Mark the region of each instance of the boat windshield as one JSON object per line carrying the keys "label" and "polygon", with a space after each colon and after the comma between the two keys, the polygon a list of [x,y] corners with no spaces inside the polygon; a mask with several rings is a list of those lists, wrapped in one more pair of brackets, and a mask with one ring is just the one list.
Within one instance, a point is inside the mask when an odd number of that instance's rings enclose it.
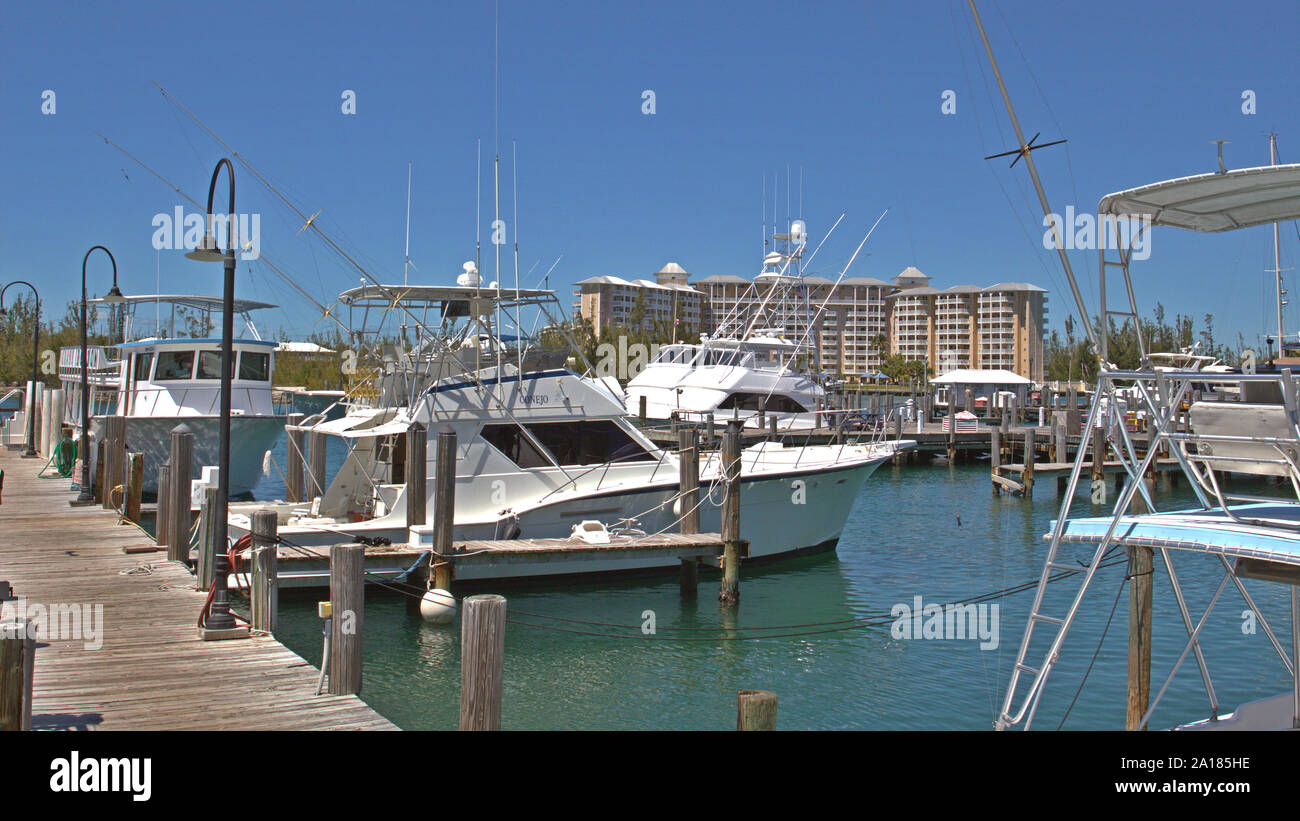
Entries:
{"label": "boat windshield", "polygon": [[695,357],[696,350],[693,346],[675,345],[670,345],[662,348],[652,361],[652,364],[690,364]]}
{"label": "boat windshield", "polygon": [[697,365],[702,367],[713,366],[725,366],[729,367],[742,364],[747,356],[752,356],[738,350],[716,349],[706,349],[698,359]]}

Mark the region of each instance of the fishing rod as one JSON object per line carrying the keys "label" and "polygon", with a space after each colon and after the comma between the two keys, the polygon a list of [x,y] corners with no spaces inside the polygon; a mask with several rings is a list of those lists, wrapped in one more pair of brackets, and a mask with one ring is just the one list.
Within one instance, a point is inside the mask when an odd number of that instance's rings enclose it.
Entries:
{"label": "fishing rod", "polygon": [[419,330],[430,331],[416,314],[401,302],[401,298],[396,295],[348,254],[315,223],[315,215],[309,217],[295,205],[277,189],[241,155],[218,135],[205,123],[158,83],[153,81],[155,85],[167,99],[183,111],[236,159],[260,182],[274,194],[304,222],[303,228],[312,228],[325,242],[369,280],[372,284],[392,300],[392,307],[398,307],[413,321]]}
{"label": "fishing rod", "polygon": [[[315,307],[322,312],[322,318],[327,317],[332,319],[350,334],[352,329],[332,314],[332,308],[325,307],[300,286],[293,279],[270,260],[265,253],[260,253],[259,261],[264,262],[268,267]],[[206,207],[187,194],[172,182],[144,163],[120,145],[101,133],[96,132],[107,144],[116,149],[168,186],[179,195],[202,211]]]}

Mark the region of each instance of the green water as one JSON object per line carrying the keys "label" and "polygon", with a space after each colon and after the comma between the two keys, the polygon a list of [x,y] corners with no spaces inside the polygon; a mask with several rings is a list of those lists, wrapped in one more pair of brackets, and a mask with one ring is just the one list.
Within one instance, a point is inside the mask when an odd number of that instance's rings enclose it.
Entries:
{"label": "green water", "polygon": [[[988,729],[999,708],[1020,641],[1032,591],[1000,599],[1000,644],[982,651],[977,640],[906,640],[893,638],[889,625],[843,628],[846,620],[880,615],[920,594],[926,604],[962,599],[1037,579],[1046,547],[1041,537],[1059,507],[1053,480],[1040,481],[1033,501],[991,495],[987,464],[884,467],[865,483],[836,552],[742,570],[742,603],[730,613],[716,604],[717,574],[702,574],[698,597],[682,599],[674,575],[499,589],[508,598],[503,726],[508,729],[731,729],[739,689],[766,689],[778,692],[781,729]],[[427,626],[401,595],[375,589],[366,602],[363,699],[404,729],[455,729],[459,702],[459,627]],[[1203,631],[1203,643],[1224,713],[1243,701],[1288,691],[1291,683],[1263,631],[1243,634],[1242,599],[1229,587]],[[1034,727],[1057,728],[1092,658],[1123,579],[1123,565],[1101,570],[1046,690]],[[1065,729],[1123,729],[1128,595],[1126,588],[1087,682],[1065,725]],[[1187,640],[1162,566],[1157,556],[1152,691],[1157,691]],[[278,638],[314,664],[320,664],[321,634],[314,603],[321,595],[285,596]],[[1207,716],[1206,698],[1193,661],[1187,660],[1162,701],[1151,726],[1165,727]],[[1174,560],[1194,618],[1200,617],[1223,573],[1217,561],[1178,553]],[[1287,590],[1278,585],[1247,583],[1284,645],[1290,642]],[[800,625],[770,632],[802,634],[749,641],[719,640],[775,625]],[[1162,485],[1157,501],[1164,508],[1192,502],[1189,490]],[[654,611],[657,633],[651,638],[639,631],[645,610]],[[541,614],[625,627],[629,629],[551,620]],[[1090,558],[1089,548],[1068,554],[1067,560]],[[618,638],[557,630],[617,633]],[[1264,484],[1250,484],[1250,492],[1269,492]]]}

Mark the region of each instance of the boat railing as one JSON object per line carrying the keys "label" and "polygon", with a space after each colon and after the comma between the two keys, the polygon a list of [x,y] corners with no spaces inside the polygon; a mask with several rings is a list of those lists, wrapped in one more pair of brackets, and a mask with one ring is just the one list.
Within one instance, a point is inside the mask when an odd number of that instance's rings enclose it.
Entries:
{"label": "boat railing", "polygon": [[[121,360],[112,358],[105,346],[87,346],[87,376],[91,378],[115,378],[119,372]],[[80,380],[82,374],[81,351],[80,346],[65,346],[60,349],[59,364],[59,373],[61,380],[70,381]]]}
{"label": "boat railing", "polygon": [[[1224,524],[1250,526],[1294,534],[1298,528],[1286,521],[1256,518],[1236,505],[1241,503],[1300,504],[1300,409],[1296,379],[1288,368],[1268,373],[1234,373],[1162,369],[1135,371],[1101,371],[1091,404],[1089,422],[1074,461],[1050,535],[1042,573],[995,727],[1002,729],[1022,723],[1028,729],[1039,706],[1047,678],[1060,658],[1062,647],[1099,568],[1116,559],[1112,554],[1127,543],[1125,535],[1136,522],[1159,512],[1147,481],[1161,453],[1176,460],[1204,512],[1225,515]],[[1099,461],[1121,467],[1123,484],[1107,518],[1105,533],[1095,538],[1094,554],[1085,562],[1060,560],[1065,534],[1085,469]],[[1168,546],[1163,542],[1153,548],[1160,551],[1189,640],[1184,656],[1193,651],[1210,703],[1211,716],[1217,716],[1217,699]],[[1221,478],[1227,471],[1289,479],[1290,497],[1250,496],[1225,492]],[[1222,551],[1214,553],[1226,572],[1219,592],[1230,580],[1262,625],[1263,616]],[[1238,387],[1241,394],[1279,397],[1279,402],[1250,402],[1220,398],[1204,402],[1201,392],[1221,387]],[[1089,503],[1105,505],[1107,481],[1094,474]],[[1145,421],[1144,430],[1130,430],[1119,397]],[[1156,706],[1153,702],[1142,722],[1143,726]],[[1140,500],[1140,513],[1130,509]]]}

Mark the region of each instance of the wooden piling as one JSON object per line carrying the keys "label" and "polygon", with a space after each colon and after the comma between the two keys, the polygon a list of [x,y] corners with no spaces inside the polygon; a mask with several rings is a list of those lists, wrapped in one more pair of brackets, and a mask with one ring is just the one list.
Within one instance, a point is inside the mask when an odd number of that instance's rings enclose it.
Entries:
{"label": "wooden piling", "polygon": [[[990,428],[990,452],[991,472],[994,477],[999,477],[1002,459],[1001,446],[1001,432],[996,428]],[[992,483],[992,492],[994,496],[1000,495],[1001,485],[996,479]]]}
{"label": "wooden piling", "polygon": [[1153,581],[1153,552],[1151,548],[1135,546],[1129,548],[1130,602],[1128,654],[1128,680],[1126,729],[1131,731],[1139,729],[1139,725],[1149,706],[1150,690]]}
{"label": "wooden piling", "polygon": [[643,394],[639,397],[639,417],[641,422],[644,423],[647,418],[647,396]]}
{"label": "wooden piling", "polygon": [[711,410],[707,415],[706,420],[706,437],[705,446],[708,450],[712,450],[715,437],[715,419],[714,414]]}
{"label": "wooden piling", "polygon": [[501,727],[503,692],[503,667],[507,599],[498,595],[475,595],[463,599],[461,646],[461,698],[459,716],[459,729],[469,731],[498,731]]}
{"label": "wooden piling", "polygon": [[301,424],[304,415],[298,412],[287,416],[286,435],[286,488],[287,502],[301,502],[306,500],[304,492],[304,467],[306,458],[305,443],[305,431],[293,428]]}
{"label": "wooden piling", "polygon": [[187,425],[180,423],[172,429],[170,435],[170,456],[169,461],[171,466],[169,512],[172,520],[169,524],[168,559],[174,561],[189,562],[190,529],[192,524],[191,507],[191,492],[193,433]]}
{"label": "wooden piling", "polygon": [[956,424],[957,426],[956,414],[952,410],[950,405],[950,410],[948,416],[949,429],[947,433],[947,443],[946,454],[950,465],[955,461],[956,451]]}
{"label": "wooden piling", "polygon": [[316,431],[309,431],[306,436],[307,450],[306,473],[304,491],[306,495],[304,500],[310,500],[323,495],[325,491],[326,457],[327,438],[323,433]]}
{"label": "wooden piling", "polygon": [[144,480],[144,454],[140,452],[131,453],[128,464],[128,483],[125,504],[125,519],[137,524],[140,522],[142,495]]}
{"label": "wooden piling", "polygon": [[1022,477],[1023,496],[1027,498],[1032,496],[1034,481],[1035,443],[1035,428],[1029,427],[1024,430],[1024,469]]}
{"label": "wooden piling", "polygon": [[252,567],[250,596],[252,629],[272,633],[276,628],[278,613],[277,517],[273,510],[258,510],[251,513],[252,557]]}
{"label": "wooden piling", "polygon": [[334,545],[330,550],[330,598],[332,614],[330,632],[329,681],[328,692],[333,695],[359,694],[362,686],[362,639],[364,620],[364,546],[359,544]]}
{"label": "wooden piling", "polygon": [[457,434],[452,429],[438,432],[435,471],[434,510],[434,588],[450,591],[452,582],[452,566],[451,561],[455,507],[455,487]]}
{"label": "wooden piling", "polygon": [[719,601],[726,605],[736,604],[739,600],[740,526],[741,458],[741,427],[739,421],[728,422],[728,427],[723,439],[722,467],[726,490],[723,503],[721,533],[724,544],[723,574],[719,595]]}
{"label": "wooden piling", "polygon": [[[678,442],[679,450],[679,479],[680,531],[683,535],[698,534],[700,521],[698,481],[699,465],[697,435],[694,428],[679,430]],[[695,595],[698,587],[698,560],[691,558],[680,560],[679,587],[682,596]]]}
{"label": "wooden piling", "polygon": [[1092,496],[1094,500],[1100,499],[1099,504],[1106,504],[1106,488],[1104,480],[1104,466],[1106,454],[1106,448],[1105,429],[1096,426],[1094,420],[1090,420],[1092,460],[1091,466]]}
{"label": "wooden piling", "polygon": [[215,576],[216,532],[213,521],[215,515],[217,487],[204,487],[204,499],[201,504],[199,518],[200,526],[196,567],[196,589],[203,591],[210,589]]}
{"label": "wooden piling", "polygon": [[126,418],[118,415],[109,415],[104,417],[102,430],[104,431],[102,508],[112,510],[116,509],[114,489],[119,485],[123,486],[122,504],[125,508],[125,483],[123,479],[125,462],[125,436]]}
{"label": "wooden piling", "polygon": [[776,729],[778,698],[774,692],[759,690],[740,690],[737,696],[737,731],[772,731]]}
{"label": "wooden piling", "polygon": [[170,485],[170,464],[165,462],[159,468],[157,486],[157,507],[155,517],[155,545],[161,548],[167,548],[168,540]]}
{"label": "wooden piling", "polygon": [[407,527],[427,524],[427,431],[420,422],[412,422],[407,430],[405,464]]}
{"label": "wooden piling", "polygon": [[105,481],[106,443],[101,439],[96,444],[96,461],[94,475],[94,479],[92,488],[94,501],[102,506],[105,496],[104,489]]}
{"label": "wooden piling", "polygon": [[1054,446],[1054,462],[1065,464],[1069,462],[1066,417],[1062,412],[1054,411],[1052,419]]}
{"label": "wooden piling", "polygon": [[0,731],[31,731],[33,666],[36,646],[33,622],[25,620],[8,623],[0,627]]}

